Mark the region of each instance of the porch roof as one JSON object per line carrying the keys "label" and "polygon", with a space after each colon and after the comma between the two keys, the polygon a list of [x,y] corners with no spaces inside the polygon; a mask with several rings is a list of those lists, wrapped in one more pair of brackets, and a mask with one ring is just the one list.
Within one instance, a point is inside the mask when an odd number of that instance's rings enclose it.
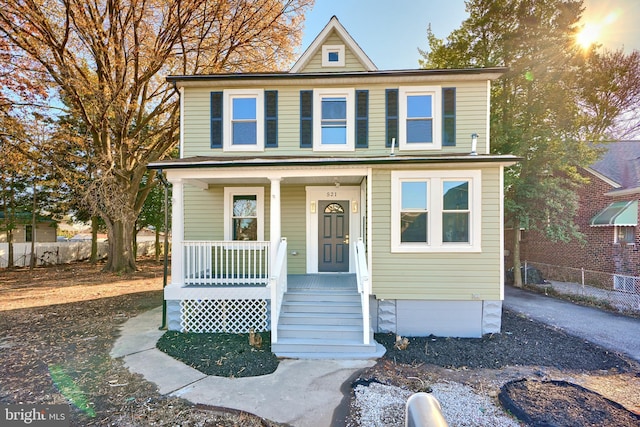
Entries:
{"label": "porch roof", "polygon": [[213,167],[220,168],[243,167],[303,166],[367,165],[412,164],[481,163],[500,163],[510,166],[521,159],[515,155],[482,155],[460,154],[449,154],[447,155],[390,155],[384,156],[332,157],[310,156],[266,156],[262,157],[214,156],[197,156],[179,159],[169,159],[150,163],[147,168],[154,169],[172,169],[205,168]]}

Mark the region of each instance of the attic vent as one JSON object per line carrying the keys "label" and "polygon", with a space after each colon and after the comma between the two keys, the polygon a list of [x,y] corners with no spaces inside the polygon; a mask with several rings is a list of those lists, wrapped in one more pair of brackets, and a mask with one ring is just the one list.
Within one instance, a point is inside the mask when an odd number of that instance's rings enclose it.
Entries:
{"label": "attic vent", "polygon": [[322,67],[345,67],[345,45],[323,45],[322,50]]}

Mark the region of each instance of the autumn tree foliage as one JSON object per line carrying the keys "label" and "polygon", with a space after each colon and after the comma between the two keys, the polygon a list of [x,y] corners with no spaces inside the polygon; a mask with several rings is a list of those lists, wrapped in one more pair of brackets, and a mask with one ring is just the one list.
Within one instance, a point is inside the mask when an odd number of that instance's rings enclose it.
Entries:
{"label": "autumn tree foliage", "polygon": [[153,176],[144,179],[147,163],[163,158],[176,145],[179,119],[176,90],[164,81],[167,74],[200,74],[281,69],[291,62],[295,49],[299,44],[304,13],[314,0],[0,0],[0,34],[7,43],[8,51],[34,60],[45,73],[45,79],[55,87],[86,130],[95,171],[83,194],[86,204],[106,222],[109,240],[108,262],[105,268],[114,271],[130,271],[135,269],[133,238],[135,222],[154,181]]}

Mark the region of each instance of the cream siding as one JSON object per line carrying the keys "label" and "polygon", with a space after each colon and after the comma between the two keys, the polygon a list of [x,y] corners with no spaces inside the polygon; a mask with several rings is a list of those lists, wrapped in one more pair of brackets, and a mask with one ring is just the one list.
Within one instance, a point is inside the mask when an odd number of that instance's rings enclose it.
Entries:
{"label": "cream siding", "polygon": [[[47,222],[45,223],[41,222],[36,224],[36,231],[32,234],[35,239],[35,242],[39,243],[44,242],[56,242],[57,226],[55,223]],[[12,242],[15,243],[26,243],[26,228],[28,224],[24,225],[19,223],[13,231]],[[0,235],[0,243],[7,242],[7,233],[3,231]]]}
{"label": "cream siding", "polygon": [[[500,300],[500,266],[499,200],[501,189],[499,185],[499,167],[482,169],[482,253],[390,253],[391,219],[390,193],[391,185],[390,170],[375,170],[373,175],[372,250],[372,279],[373,293],[379,299],[482,300]],[[402,281],[397,279],[402,273]]]}
{"label": "cream siding", "polygon": [[[316,87],[353,87],[357,90],[369,90],[369,147],[365,149],[357,149],[353,152],[314,152],[311,148],[299,149],[300,125],[300,90],[313,90],[314,86],[269,86],[264,90],[278,90],[278,147],[266,149],[262,155],[312,155],[324,156],[383,155],[390,151],[385,146],[386,131],[385,108],[385,89],[398,88],[399,84],[390,84],[323,86]],[[471,151],[471,133],[479,133],[477,152],[482,153],[486,152],[486,136],[483,131],[487,128],[487,97],[486,82],[460,82],[444,81],[438,84],[442,87],[456,87],[456,135],[457,139],[455,147],[442,147],[441,153],[467,153]],[[202,156],[240,156],[241,152],[225,152],[221,149],[210,149],[210,93],[221,88],[184,88],[184,140],[183,157]],[[254,152],[247,152],[248,157],[262,154]],[[411,151],[410,154],[418,154],[421,152]],[[428,155],[434,151],[427,151]]]}

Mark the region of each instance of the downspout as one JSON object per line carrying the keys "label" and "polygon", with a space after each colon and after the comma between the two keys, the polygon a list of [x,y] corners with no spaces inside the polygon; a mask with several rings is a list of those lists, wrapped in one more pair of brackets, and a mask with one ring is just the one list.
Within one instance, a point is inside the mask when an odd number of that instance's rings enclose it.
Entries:
{"label": "downspout", "polygon": [[[163,261],[163,292],[166,287],[168,279],[168,247],[169,217],[168,210],[169,206],[168,199],[168,189],[170,184],[166,179],[161,168],[158,171],[158,176],[164,188],[164,247],[163,254],[164,252]],[[163,294],[162,324],[159,329],[163,330],[167,329],[167,304]],[[178,95],[180,104],[182,101],[181,93],[177,86],[176,81],[173,82],[174,89]],[[181,143],[179,149],[181,155],[182,145]],[[180,129],[182,122],[182,117],[180,117]],[[180,113],[182,113],[182,108],[180,108]]]}
{"label": "downspout", "polygon": [[[168,192],[169,184],[164,176],[161,168],[158,176],[164,188],[164,255],[163,278],[163,292],[167,285],[168,273],[168,233],[169,229],[168,218],[169,218],[168,211]],[[167,329],[167,308],[166,301],[163,293],[163,303],[162,324],[159,329]]]}

